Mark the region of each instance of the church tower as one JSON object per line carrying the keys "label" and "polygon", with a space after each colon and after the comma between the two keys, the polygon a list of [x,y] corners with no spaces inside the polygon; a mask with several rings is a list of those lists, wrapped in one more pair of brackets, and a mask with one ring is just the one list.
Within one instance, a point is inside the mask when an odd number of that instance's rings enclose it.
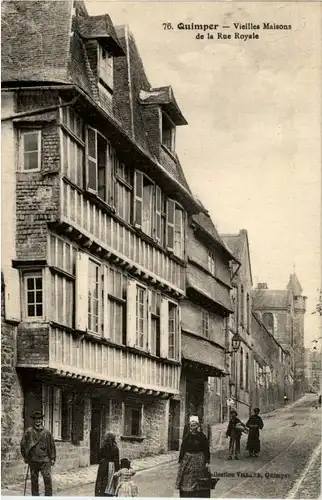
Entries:
{"label": "church tower", "polygon": [[298,279],[294,271],[290,276],[289,281],[286,288],[292,292],[293,296],[294,309],[293,324],[292,326],[293,330],[294,363],[295,372],[294,375],[294,390],[296,399],[305,393],[305,379],[304,368],[305,364],[304,355],[304,317],[306,310],[306,297],[302,295],[303,290]]}

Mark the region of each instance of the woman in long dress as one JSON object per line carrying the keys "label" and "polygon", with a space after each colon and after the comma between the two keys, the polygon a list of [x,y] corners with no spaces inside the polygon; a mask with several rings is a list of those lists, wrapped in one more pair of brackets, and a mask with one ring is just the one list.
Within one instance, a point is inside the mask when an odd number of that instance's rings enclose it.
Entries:
{"label": "woman in long dress", "polygon": [[99,496],[101,497],[106,496],[106,488],[109,483],[110,485],[114,472],[119,471],[119,451],[118,447],[116,443],[116,437],[112,432],[108,432],[105,437],[104,441],[99,453],[99,457],[100,459],[95,486],[95,496]]}
{"label": "woman in long dress", "polygon": [[205,477],[205,473],[206,469],[209,465],[210,457],[209,443],[207,437],[199,430],[200,424],[197,416],[191,416],[189,422],[189,431],[183,439],[180,450],[179,459],[179,468],[176,481],[176,489],[179,489],[180,493],[180,497],[210,498],[210,490],[203,490],[200,486],[199,480]]}
{"label": "woman in long dress", "polygon": [[260,450],[260,430],[263,429],[264,425],[261,417],[259,416],[260,410],[259,408],[255,408],[254,413],[249,419],[246,424],[249,429],[248,439],[247,444],[247,449],[249,452],[249,456],[253,456],[257,457]]}

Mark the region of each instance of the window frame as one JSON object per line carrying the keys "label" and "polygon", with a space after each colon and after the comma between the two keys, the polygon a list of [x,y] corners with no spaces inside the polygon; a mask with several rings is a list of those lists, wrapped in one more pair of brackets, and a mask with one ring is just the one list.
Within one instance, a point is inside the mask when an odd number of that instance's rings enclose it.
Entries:
{"label": "window frame", "polygon": [[[202,309],[201,312],[201,326],[202,334],[205,338],[209,339],[210,337],[210,315],[208,310]],[[206,323],[206,327],[205,329],[205,325]]]}
{"label": "window frame", "polygon": [[[42,128],[33,128],[24,128],[19,130],[20,152],[20,171],[26,173],[38,172],[41,171],[42,153]],[[29,169],[25,169],[25,155],[26,153],[24,145],[24,136],[32,134],[37,134],[37,143],[38,147],[37,154],[38,152],[37,159],[37,168]],[[36,151],[28,151],[31,153]]]}
{"label": "window frame", "polygon": [[[88,306],[90,288],[89,290],[90,280],[90,266],[91,264],[95,265],[98,270],[98,281],[96,282],[98,285],[98,294],[97,301],[98,305],[97,326],[98,330],[97,332],[89,327],[89,315],[90,317],[89,306],[87,312],[88,317],[87,324],[87,330],[93,335],[98,336],[102,336],[101,328],[102,318],[102,305],[103,301],[102,292],[102,267],[101,263],[89,256],[88,263],[88,271],[87,294],[87,302]],[[92,318],[93,318],[93,311],[91,314]],[[93,305],[92,300],[91,298],[91,305]],[[91,319],[91,323],[92,321],[93,319]]]}
{"label": "window frame", "polygon": [[[167,334],[168,339],[167,358],[174,361],[178,361],[180,357],[180,338],[181,334],[180,327],[180,304],[174,301],[167,298],[168,309]],[[174,356],[170,356],[170,327],[169,329],[170,323],[170,304],[172,305],[175,312],[174,314],[174,318],[176,329],[173,334],[174,342],[173,346]]]}
{"label": "window frame", "polygon": [[207,255],[208,261],[208,271],[209,271],[211,275],[215,277],[216,269],[216,262],[215,255],[212,250],[208,249],[208,257]]}
{"label": "window frame", "polygon": [[[149,316],[148,292],[148,288],[144,285],[139,282],[135,282],[136,286],[135,312],[135,347],[140,350],[147,352],[151,346],[148,345],[149,339],[149,335],[150,333],[148,329],[149,325],[149,321],[148,314]],[[144,309],[143,314],[143,347],[139,345],[138,338],[138,334],[137,325],[138,321],[137,308],[137,297],[138,289],[140,289],[144,292],[143,305]]]}
{"label": "window frame", "polygon": [[[122,404],[122,436],[120,436],[124,439],[143,440],[145,437],[143,433],[144,429],[144,404],[140,402],[140,403],[129,401],[123,401]],[[131,420],[131,432],[130,434],[126,432],[126,424],[129,420],[126,415],[127,411],[132,411],[135,410],[140,410],[139,430],[139,434],[132,434],[132,419]],[[131,417],[132,418],[132,414]]]}
{"label": "window frame", "polygon": [[[99,82],[109,93],[109,94],[113,95],[114,87],[114,58],[112,53],[107,49],[100,44],[98,44],[98,70]],[[110,66],[111,68],[111,74],[106,72],[106,65],[102,64],[103,59],[103,55],[104,51],[106,53],[107,59],[111,59],[112,63]],[[104,76],[108,75],[107,80]]]}
{"label": "window frame", "polygon": [[[23,315],[24,321],[31,322],[37,321],[41,321],[45,319],[45,301],[44,297],[45,285],[45,281],[43,269],[39,269],[37,270],[23,271],[23,277],[22,275],[23,283]],[[28,316],[28,293],[27,280],[31,278],[36,279],[41,277],[42,283],[42,315],[40,316]],[[32,290],[34,293],[38,292],[36,288]],[[37,302],[33,303],[36,307]]]}
{"label": "window frame", "polygon": [[[162,110],[161,113],[161,144],[172,156],[175,151],[176,145],[176,126],[166,112]],[[164,141],[164,122],[168,122],[165,124],[167,125],[166,130],[169,130],[171,135],[170,140],[171,144],[169,149],[168,145]]]}

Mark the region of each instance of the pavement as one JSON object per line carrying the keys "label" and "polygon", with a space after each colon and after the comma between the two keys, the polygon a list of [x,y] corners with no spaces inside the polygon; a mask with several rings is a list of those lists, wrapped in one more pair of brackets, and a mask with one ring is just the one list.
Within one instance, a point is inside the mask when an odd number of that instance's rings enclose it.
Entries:
{"label": "pavement", "polygon": [[[263,416],[264,428],[261,434],[262,451],[258,458],[249,458],[245,449],[247,436],[243,437],[241,460],[227,461],[227,454],[228,443],[226,439],[218,451],[212,453],[211,468],[213,472],[220,480],[212,493],[212,497],[231,498],[320,498],[321,484],[321,459],[318,446],[321,442],[321,409],[315,409],[316,396],[307,395],[293,404],[270,413]],[[179,492],[174,489],[177,466],[178,451],[166,454],[134,460],[131,462],[137,473],[135,480],[141,497],[177,497]],[[55,496],[93,496],[97,465],[55,475],[53,479]],[[3,496],[14,496],[23,494],[23,487],[21,483],[1,491]]]}

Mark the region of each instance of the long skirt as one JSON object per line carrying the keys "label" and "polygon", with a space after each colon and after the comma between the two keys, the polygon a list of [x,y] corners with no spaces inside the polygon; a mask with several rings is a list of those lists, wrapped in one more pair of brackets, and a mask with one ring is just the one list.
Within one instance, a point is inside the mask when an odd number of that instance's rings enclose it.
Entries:
{"label": "long skirt", "polygon": [[205,459],[204,455],[201,451],[200,453],[185,453],[182,461],[179,466],[176,481],[176,489],[180,490],[180,497],[190,497],[203,498],[203,497],[210,498],[210,490],[201,490],[197,480],[204,477],[205,471]]}
{"label": "long skirt", "polygon": [[260,443],[259,434],[257,429],[250,429],[249,432],[247,443],[247,450],[251,453],[253,452],[257,454],[258,453],[260,452]]}
{"label": "long skirt", "polygon": [[96,481],[95,486],[95,496],[103,497],[108,495],[106,493],[113,494],[113,491],[109,492],[106,491],[107,487],[112,484],[112,478],[115,471],[114,466],[114,462],[110,462],[104,459],[100,461],[98,469]]}

